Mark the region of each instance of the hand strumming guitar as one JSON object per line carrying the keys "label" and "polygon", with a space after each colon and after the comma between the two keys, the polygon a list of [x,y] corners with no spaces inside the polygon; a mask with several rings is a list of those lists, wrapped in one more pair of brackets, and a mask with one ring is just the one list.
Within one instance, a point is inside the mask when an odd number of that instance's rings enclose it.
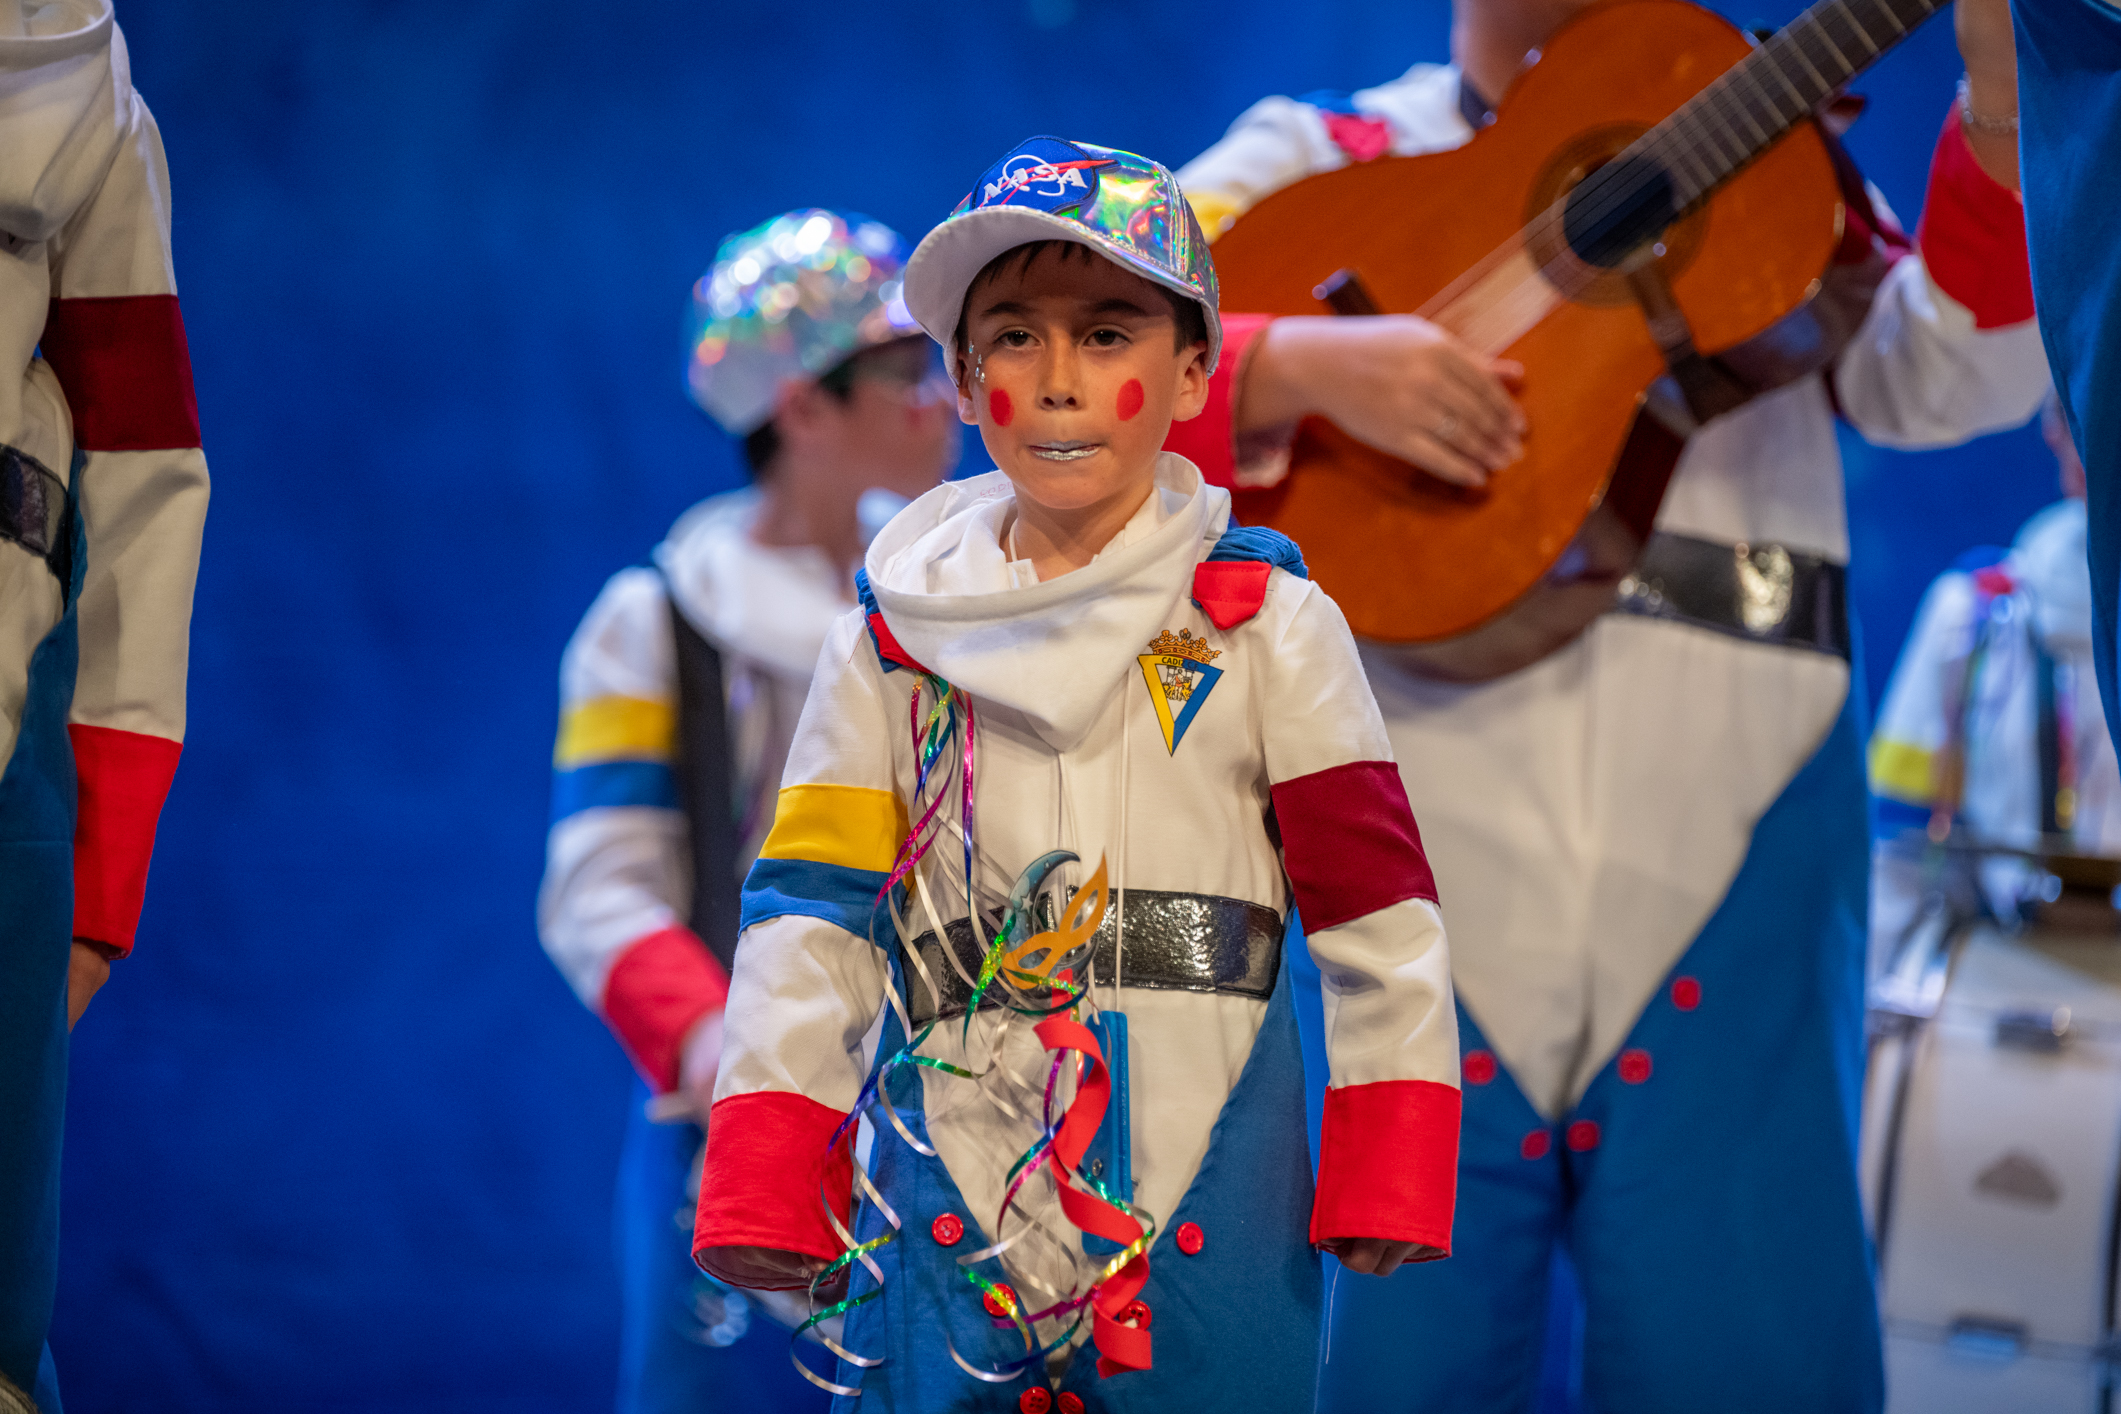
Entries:
{"label": "hand strumming guitar", "polygon": [[1234,421],[1240,435],[1287,426],[1306,416],[1322,416],[1361,441],[1457,485],[1477,486],[1522,456],[1526,418],[1510,394],[1522,379],[1522,366],[1510,360],[1487,358],[1469,349],[1439,327],[1411,314],[1368,317],[1287,317],[1263,330],[1245,373]]}

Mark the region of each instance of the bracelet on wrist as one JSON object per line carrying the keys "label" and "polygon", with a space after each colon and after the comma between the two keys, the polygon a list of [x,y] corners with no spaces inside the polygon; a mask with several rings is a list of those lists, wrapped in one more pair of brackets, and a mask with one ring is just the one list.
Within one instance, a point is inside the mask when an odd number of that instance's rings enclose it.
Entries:
{"label": "bracelet on wrist", "polygon": [[2007,116],[1994,116],[1977,113],[1972,104],[1970,78],[1963,75],[1958,84],[1957,93],[1957,104],[1962,124],[1967,130],[1997,137],[2014,137],[2020,130],[2019,116],[2014,112]]}

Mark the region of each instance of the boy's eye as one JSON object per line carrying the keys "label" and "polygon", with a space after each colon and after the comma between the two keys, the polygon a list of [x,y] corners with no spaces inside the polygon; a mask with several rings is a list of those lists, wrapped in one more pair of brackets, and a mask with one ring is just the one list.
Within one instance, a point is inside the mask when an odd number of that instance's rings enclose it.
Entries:
{"label": "boy's eye", "polygon": [[1010,329],[999,334],[995,340],[996,346],[1014,349],[1023,348],[1031,342],[1031,336],[1028,331],[1021,329]]}
{"label": "boy's eye", "polygon": [[1104,348],[1116,347],[1128,341],[1124,331],[1111,328],[1094,330],[1088,337],[1087,342],[1095,347]]}

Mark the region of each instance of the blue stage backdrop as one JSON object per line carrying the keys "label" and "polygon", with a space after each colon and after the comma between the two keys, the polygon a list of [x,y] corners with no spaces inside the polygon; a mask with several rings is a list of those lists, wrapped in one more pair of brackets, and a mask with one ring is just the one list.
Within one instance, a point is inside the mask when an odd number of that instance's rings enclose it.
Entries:
{"label": "blue stage backdrop", "polygon": [[[177,261],[215,490],[195,616],[189,744],[166,815],[141,940],[76,1034],[58,1352],[70,1410],[282,1414],[292,1411],[584,1411],[608,1406],[616,1344],[610,1204],[628,1073],[615,1046],[567,992],[534,939],[558,651],[605,575],[641,556],[685,505],[738,479],[733,450],[681,398],[677,330],[686,290],[724,232],[806,203],[864,210],[917,237],[994,154],[1028,133],[1058,132],[1183,161],[1261,94],[1360,87],[1446,49],[1443,5],[1325,0],[1143,6],[1112,0],[1014,0],[914,7],[652,4],[606,10],[554,3],[213,5],[120,0],[138,84],[160,118],[173,167]],[[1850,455],[1856,580],[1876,690],[1924,582],[1968,543],[2001,540],[2054,491],[2036,436],[2022,432],[1943,456]],[[1867,82],[1877,102],[1853,146],[1910,221],[1958,67],[1948,22],[1935,22]],[[1777,23],[1796,7],[1774,0],[1734,18]]]}

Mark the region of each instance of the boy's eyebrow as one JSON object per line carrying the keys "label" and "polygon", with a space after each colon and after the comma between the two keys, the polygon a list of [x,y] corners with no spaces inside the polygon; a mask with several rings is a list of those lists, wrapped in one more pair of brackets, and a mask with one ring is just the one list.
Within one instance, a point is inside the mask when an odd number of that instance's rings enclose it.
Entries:
{"label": "boy's eyebrow", "polygon": [[[1127,298],[1114,296],[1097,302],[1090,310],[1091,315],[1129,314],[1141,317],[1155,317],[1157,312]],[[1030,312],[1028,304],[1013,300],[1004,300],[979,307],[978,316],[1025,316]]]}

